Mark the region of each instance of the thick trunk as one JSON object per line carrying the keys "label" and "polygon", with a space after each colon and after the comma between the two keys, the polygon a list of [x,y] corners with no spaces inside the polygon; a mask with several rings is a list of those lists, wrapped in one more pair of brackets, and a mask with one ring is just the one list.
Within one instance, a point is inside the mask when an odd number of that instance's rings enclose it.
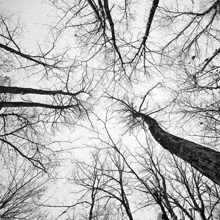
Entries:
{"label": "thick trunk", "polygon": [[139,113],[137,113],[136,117],[141,117],[148,126],[151,133],[154,138],[160,145],[171,153],[177,156],[185,161],[210,179],[214,182],[220,185],[220,152],[214,150],[195,143],[179,137],[173,135],[163,130],[159,125],[156,120],[146,115]]}

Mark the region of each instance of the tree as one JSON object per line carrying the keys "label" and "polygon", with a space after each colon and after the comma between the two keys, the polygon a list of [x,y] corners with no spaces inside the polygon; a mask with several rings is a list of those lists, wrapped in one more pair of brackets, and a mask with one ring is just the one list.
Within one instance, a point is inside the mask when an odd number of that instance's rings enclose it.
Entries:
{"label": "tree", "polygon": [[[133,119],[141,118],[142,121],[148,125],[149,130],[154,139],[165,149],[169,151],[172,154],[177,156],[187,162],[193,167],[209,178],[215,183],[220,184],[220,152],[203,146],[179,137],[173,135],[163,130],[159,125],[157,121],[148,115],[138,112],[132,108],[126,103],[121,100],[113,98],[125,105],[125,114],[127,110],[127,112],[131,114],[130,118]],[[138,109],[141,110],[141,107]],[[142,103],[143,105],[144,99]]]}
{"label": "tree", "polygon": [[[163,24],[168,26],[170,33],[174,35],[162,49],[165,60],[164,60],[175,73],[174,80],[174,84],[172,84],[172,92],[176,94],[175,107],[176,112],[186,121],[190,120],[195,122],[199,129],[194,132],[200,136],[205,144],[210,145],[210,143],[214,145],[218,145],[218,119],[219,115],[218,108],[218,89],[219,79],[218,75],[219,69],[218,60],[219,52],[219,38],[217,34],[219,30],[217,24],[219,20],[219,1],[201,1],[200,5],[191,9],[187,8],[183,5],[179,7],[175,4],[172,8],[169,4],[166,8],[163,8],[162,18]],[[184,21],[178,27],[180,20]]]}
{"label": "tree", "polygon": [[[69,179],[71,182],[79,188],[78,193],[80,198],[75,204],[83,207],[83,212],[80,214],[86,219],[119,219],[123,218],[133,220],[133,214],[131,210],[131,205],[129,199],[132,194],[132,184],[128,182],[129,171],[127,169],[126,165],[120,155],[116,153],[110,149],[105,152],[101,150],[93,154],[93,164],[89,164],[84,162],[76,161],[75,164],[76,165],[74,170],[73,177]],[[82,208],[78,208],[79,211]]]}
{"label": "tree", "polygon": [[156,146],[147,148],[146,149],[143,143],[139,142],[143,150],[143,152],[138,153],[137,157],[141,167],[141,173],[147,181],[148,187],[140,184],[140,189],[142,192],[144,188],[154,196],[159,199],[157,203],[161,202],[164,208],[162,212],[166,211],[174,219],[181,218],[192,219],[199,218],[204,220],[211,219],[218,219],[217,215],[219,208],[219,186],[213,183],[207,178],[197,171],[184,161],[168,154],[161,153],[158,157],[155,153]]}
{"label": "tree", "polygon": [[[152,198],[148,204],[157,204],[166,217],[178,215],[171,209],[177,206],[192,220],[192,214],[184,210],[185,206],[174,199],[177,195],[164,193],[166,185],[161,184],[165,178],[159,167],[151,160],[152,171],[144,174],[156,181],[156,191],[151,188],[153,183],[144,178],[135,169],[134,162],[138,157],[132,157],[132,161],[126,158],[131,150],[121,150],[120,142],[123,135],[130,138],[130,132],[139,132],[151,142],[156,142],[172,154],[181,158],[190,165],[188,169],[195,175],[195,180],[181,183],[186,186],[194,183],[197,190],[199,175],[190,166],[195,168],[216,183],[220,184],[220,170],[218,146],[219,140],[219,41],[219,21],[220,1],[215,0],[198,4],[193,1],[162,2],[158,0],[152,0],[151,4],[142,1],[86,0],[51,0],[50,3],[57,13],[55,24],[49,24],[50,32],[46,46],[41,45],[34,52],[22,45],[20,24],[12,22],[13,18],[3,13],[1,17],[0,49],[2,54],[0,66],[4,72],[0,75],[1,109],[1,156],[7,159],[18,155],[30,161],[33,165],[46,171],[51,162],[53,138],[50,133],[60,130],[65,126],[71,127],[78,124],[85,129],[85,134],[89,137],[95,131],[100,142],[112,150],[104,151],[101,145],[95,145],[96,151],[90,161],[76,163],[76,174],[72,181],[80,188],[78,197],[73,204],[63,206],[64,213],[70,219],[76,218],[68,214],[76,209],[81,218],[111,218],[118,207],[120,217],[134,219],[134,206],[133,198],[139,193],[129,185],[133,180],[145,189],[148,198]],[[117,125],[115,129],[116,143],[104,125],[105,132],[96,124],[106,112],[111,115]],[[189,207],[196,208],[204,219],[204,207],[196,202]],[[178,163],[175,168],[181,173],[183,166]],[[181,175],[184,181],[188,176]],[[194,196],[185,201],[193,200]],[[86,118],[86,122],[79,119]],[[104,141],[107,135],[108,141]],[[131,148],[136,144],[130,144]],[[141,187],[137,187],[141,193]]]}
{"label": "tree", "polygon": [[[80,199],[75,203],[79,210],[83,209],[78,207],[82,205],[84,211],[88,208],[87,213],[93,213],[93,218],[99,217],[101,220],[104,215],[102,207],[106,208],[110,204],[115,200],[114,204],[118,205],[116,209],[120,210],[128,204],[133,220],[137,218],[142,219],[144,215],[139,213],[147,212],[147,207],[156,206],[163,214],[165,219],[176,219],[183,218],[192,220],[199,217],[204,220],[213,219],[218,219],[219,201],[219,186],[211,181],[182,160],[163,151],[158,156],[158,145],[147,139],[144,141],[137,136],[134,137],[139,146],[136,146],[135,150],[131,151],[129,146],[124,145],[123,141],[125,141],[126,137],[121,138],[120,141],[114,140],[105,120],[104,123],[107,135],[105,139],[97,133],[97,137],[100,142],[94,147],[94,151],[92,155],[92,163],[76,161],[74,166],[73,177],[69,179],[75,186]],[[109,213],[110,220],[114,215],[114,208],[111,204],[111,213]],[[131,219],[126,211],[123,218]],[[126,199],[128,203],[123,203],[123,192]],[[122,216],[122,213],[118,213],[117,216]]]}
{"label": "tree", "polygon": [[[134,13],[132,0],[128,2],[100,1],[80,1],[72,4],[67,0],[62,2],[56,1],[50,1],[56,8],[61,11],[58,26],[59,33],[66,33],[65,30],[69,30],[77,31],[76,38],[80,40],[80,45],[87,50],[93,48],[84,60],[90,65],[95,58],[102,54],[105,61],[98,64],[96,69],[104,70],[109,75],[113,72],[112,80],[117,82],[115,75],[119,76],[119,85],[125,83],[124,78],[130,82],[134,87],[136,81],[140,87],[142,84],[141,80],[137,80],[139,74],[145,81],[144,76],[149,75],[153,78],[153,72],[165,71],[161,76],[154,77],[163,87],[167,92],[171,92],[171,98],[172,108],[178,110],[180,115],[189,115],[190,118],[198,118],[202,119],[201,114],[210,115],[202,120],[214,120],[217,124],[214,114],[218,114],[218,109],[213,109],[217,104],[216,99],[206,95],[211,109],[202,106],[203,99],[195,100],[196,94],[202,97],[205,92],[218,90],[218,79],[211,74],[214,71],[218,70],[217,58],[220,50],[214,44],[220,41],[216,34],[219,28],[216,24],[218,21],[219,1],[214,1],[202,7],[191,10],[183,4],[176,4],[172,5],[154,0],[150,8],[148,8],[148,17],[143,24],[140,21],[140,26],[133,21]],[[153,136],[164,148],[181,157],[215,182],[219,184],[219,152],[176,137],[164,131],[153,118],[146,114],[142,114],[136,110],[132,117],[141,117],[148,124],[150,131]],[[109,90],[110,94],[116,93],[125,94],[127,92],[132,100],[136,97],[144,96],[143,92],[136,90],[129,93],[127,88],[123,89],[116,87],[114,83],[114,91]],[[174,76],[169,75],[174,85],[174,89],[169,88],[167,77],[167,65],[171,71],[175,71]],[[153,36],[155,31],[164,33],[164,41],[159,43],[157,47],[153,42],[158,42],[158,38]],[[141,28],[138,35],[132,31],[133,26]],[[206,52],[201,49],[207,40],[209,40]],[[156,99],[155,102],[163,110],[164,103],[159,103]],[[191,94],[190,98],[185,98],[190,89]],[[166,110],[168,115],[172,114],[171,108]],[[165,24],[169,32],[163,31]],[[210,127],[204,132],[212,132]],[[78,16],[83,19],[70,19]],[[158,62],[159,56],[161,57],[161,62]],[[183,20],[178,27],[178,25],[181,19]],[[199,61],[196,63],[197,57],[199,57]],[[151,83],[146,79],[145,83]],[[148,105],[148,112],[151,111]],[[72,7],[70,11],[70,4]]]}
{"label": "tree", "polygon": [[44,195],[49,180],[47,176],[41,171],[39,171],[32,167],[28,162],[24,160],[23,163],[19,158],[15,158],[10,162],[1,160],[0,191],[0,218],[5,220],[10,219],[36,219],[34,220],[46,219],[47,215],[46,210],[42,210],[37,204],[41,203],[41,200]]}
{"label": "tree", "polygon": [[[49,141],[44,133],[49,137],[49,130],[55,131],[61,125],[75,124],[81,118],[85,117],[89,109],[88,99],[90,94],[90,84],[83,75],[73,83],[70,73],[77,68],[73,61],[72,65],[65,64],[65,51],[58,55],[52,55],[55,47],[55,41],[52,46],[46,53],[41,50],[41,55],[29,55],[17,42],[21,34],[19,23],[15,24],[11,21],[11,17],[1,13],[1,44],[0,42],[2,64],[1,69],[2,70],[1,77],[2,80],[0,88],[1,98],[0,106],[1,110],[0,116],[1,124],[1,129],[0,139],[3,150],[2,155],[12,150],[20,156],[30,161],[34,166],[45,170],[45,166],[49,163],[51,154],[48,149]],[[34,86],[29,87],[24,83],[19,81],[18,75],[25,80],[28,78],[28,83]],[[17,83],[23,86],[16,86]]]}

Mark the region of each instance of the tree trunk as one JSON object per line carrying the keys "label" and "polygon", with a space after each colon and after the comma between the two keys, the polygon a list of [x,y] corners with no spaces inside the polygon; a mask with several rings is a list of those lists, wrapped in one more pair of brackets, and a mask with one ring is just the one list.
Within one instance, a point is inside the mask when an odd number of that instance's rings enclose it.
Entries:
{"label": "tree trunk", "polygon": [[78,108],[78,107],[77,103],[76,105],[60,105],[46,104],[42,103],[28,102],[0,102],[0,109],[6,107],[8,108],[13,107],[28,107],[30,108],[35,107],[39,107],[53,109],[59,109],[61,110],[73,108]]}
{"label": "tree trunk", "polygon": [[79,95],[79,94],[84,92],[82,91],[80,91],[75,93],[65,92],[61,90],[45,90],[29,88],[19,87],[18,87],[0,86],[0,93],[17,94],[28,94],[45,95],[60,95],[75,96]]}
{"label": "tree trunk", "polygon": [[147,115],[140,113],[135,113],[135,117],[141,117],[148,126],[151,134],[158,143],[166,150],[182,159],[188,163],[193,167],[217,184],[220,185],[220,152],[214,150],[206,147],[187,140],[173,135],[163,130],[159,125],[156,120]]}

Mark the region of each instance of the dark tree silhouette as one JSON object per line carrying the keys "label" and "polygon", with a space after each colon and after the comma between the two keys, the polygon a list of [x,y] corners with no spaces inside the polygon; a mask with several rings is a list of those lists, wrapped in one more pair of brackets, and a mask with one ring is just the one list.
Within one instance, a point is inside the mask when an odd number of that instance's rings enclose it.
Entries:
{"label": "dark tree silhouette", "polygon": [[6,163],[1,162],[0,187],[0,218],[5,220],[9,219],[13,219],[17,220],[22,219],[26,220],[31,219],[37,220],[44,219],[49,219],[47,216],[46,210],[41,209],[37,204],[41,204],[41,199],[45,193],[49,179],[42,171],[37,170],[31,166],[28,162],[24,160],[23,162],[18,158],[14,158],[14,160]]}

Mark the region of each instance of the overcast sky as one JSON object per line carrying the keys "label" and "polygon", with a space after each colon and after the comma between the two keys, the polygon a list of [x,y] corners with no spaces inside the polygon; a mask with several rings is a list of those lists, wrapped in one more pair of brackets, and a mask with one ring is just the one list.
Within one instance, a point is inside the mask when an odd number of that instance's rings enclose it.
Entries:
{"label": "overcast sky", "polygon": [[34,42],[43,40],[45,36],[47,27],[42,25],[42,24],[49,23],[52,19],[52,12],[46,4],[42,4],[42,0],[33,0],[35,1],[29,0],[0,0],[3,10],[11,12],[16,14],[16,16],[20,16],[21,20],[21,23],[25,25],[24,31],[25,32],[21,35],[24,36],[29,43],[34,43]]}

